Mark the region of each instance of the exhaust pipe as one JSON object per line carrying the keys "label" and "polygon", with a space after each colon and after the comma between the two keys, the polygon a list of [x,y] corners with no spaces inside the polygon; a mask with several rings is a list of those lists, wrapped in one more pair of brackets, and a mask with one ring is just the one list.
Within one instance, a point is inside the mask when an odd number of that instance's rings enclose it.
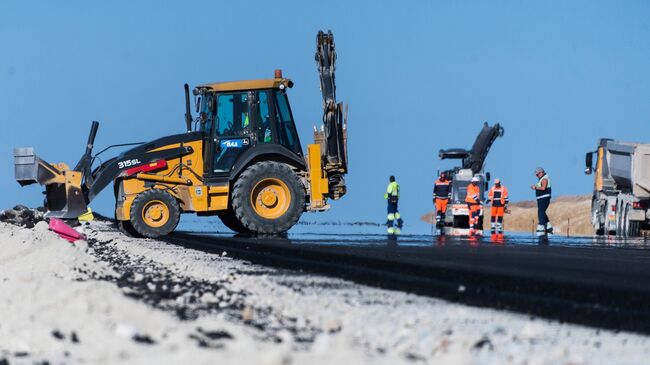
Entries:
{"label": "exhaust pipe", "polygon": [[192,117],[190,109],[189,85],[187,83],[185,84],[184,85],[185,97],[186,109],[185,118],[187,130],[188,133],[191,132]]}

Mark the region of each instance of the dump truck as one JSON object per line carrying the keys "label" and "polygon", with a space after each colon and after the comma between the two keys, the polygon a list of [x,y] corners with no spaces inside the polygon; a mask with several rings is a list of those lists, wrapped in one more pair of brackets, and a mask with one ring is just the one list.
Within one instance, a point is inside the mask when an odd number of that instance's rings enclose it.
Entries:
{"label": "dump truck", "polygon": [[613,235],[627,237],[633,237],[642,234],[647,235],[650,227],[650,144],[617,141],[610,139],[599,139],[597,150],[586,153],[585,164],[585,174],[594,174],[594,187],[592,197],[592,224],[597,235]]}
{"label": "dump truck", "polygon": [[32,147],[14,149],[15,178],[22,186],[37,183],[45,186],[46,216],[74,220],[88,211],[88,206],[99,193],[112,183],[115,200],[115,218],[121,231],[130,236],[156,237],[168,234],[176,228],[181,213],[194,213],[200,216],[218,216],[225,225],[236,232],[255,234],[276,234],[288,231],[305,211],[314,212],[330,209],[327,201],[341,199],[346,193],[345,176],[348,172],[347,153],[347,106],[336,100],[335,68],[336,54],[332,31],[317,33],[316,59],[323,99],[322,128],[314,128],[314,143],[307,146],[307,154],[303,152],[287,92],[295,83],[283,76],[281,70],[275,70],[273,78],[230,82],[206,83],[193,88],[196,118],[192,116],[189,85],[185,84],[185,133],[171,135],[133,146],[128,150],[93,167],[98,160],[93,148],[99,124],[93,121],[84,155],[72,169],[64,163],[52,164],[37,156]]}
{"label": "dump truck", "polygon": [[[446,171],[447,176],[451,179],[451,196],[444,222],[444,226],[439,233],[453,235],[467,235],[469,231],[469,209],[465,201],[468,186],[473,176],[480,178],[480,200],[485,202],[485,193],[488,189],[490,173],[484,173],[484,164],[490,149],[496,139],[504,135],[504,129],[498,122],[490,127],[486,121],[474,142],[471,149],[457,148],[441,149],[438,155],[441,160],[452,159],[461,161],[460,165]],[[483,208],[480,210],[479,227],[483,227]]]}

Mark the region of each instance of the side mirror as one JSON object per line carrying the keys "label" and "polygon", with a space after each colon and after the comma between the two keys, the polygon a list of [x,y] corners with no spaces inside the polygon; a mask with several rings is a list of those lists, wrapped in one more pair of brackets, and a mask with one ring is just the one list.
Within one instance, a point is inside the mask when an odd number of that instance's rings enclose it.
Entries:
{"label": "side mirror", "polygon": [[592,174],[593,170],[593,152],[587,152],[585,156],[585,171],[584,169],[585,174],[589,175]]}
{"label": "side mirror", "polygon": [[199,111],[201,101],[201,97],[198,97],[198,99],[195,99],[195,110],[196,108],[195,112],[198,113]]}
{"label": "side mirror", "polygon": [[488,172],[485,174],[485,178],[488,183],[491,179],[491,175],[490,172]]}

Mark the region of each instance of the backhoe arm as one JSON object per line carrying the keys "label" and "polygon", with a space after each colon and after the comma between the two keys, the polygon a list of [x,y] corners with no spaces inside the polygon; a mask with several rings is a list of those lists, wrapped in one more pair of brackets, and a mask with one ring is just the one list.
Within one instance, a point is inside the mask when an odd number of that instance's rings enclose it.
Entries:
{"label": "backhoe arm", "polygon": [[326,169],[335,169],[343,172],[347,172],[346,146],[347,140],[346,131],[347,127],[343,115],[343,103],[337,103],[336,98],[335,70],[336,56],[335,45],[333,35],[331,31],[325,32],[319,31],[317,38],[317,45],[315,57],[319,74],[322,94],[323,98],[323,126],[321,131],[316,130],[316,139],[322,139],[323,152],[326,158]]}

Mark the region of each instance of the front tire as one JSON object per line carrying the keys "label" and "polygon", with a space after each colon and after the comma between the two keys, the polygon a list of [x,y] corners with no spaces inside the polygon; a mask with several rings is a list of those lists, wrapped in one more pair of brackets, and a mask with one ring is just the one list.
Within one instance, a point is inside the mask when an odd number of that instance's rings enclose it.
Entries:
{"label": "front tire", "polygon": [[130,221],[133,228],[138,234],[144,237],[153,238],[166,235],[172,232],[176,227],[180,219],[180,208],[178,203],[175,198],[165,191],[160,189],[151,189],[138,194],[133,203],[130,212],[131,217]]}
{"label": "front tire", "polygon": [[267,161],[254,164],[247,168],[239,177],[235,183],[232,198],[232,208],[238,221],[248,230],[255,233],[268,234],[277,234],[285,232],[296,224],[305,208],[305,189],[298,177],[288,165],[272,161]]}

